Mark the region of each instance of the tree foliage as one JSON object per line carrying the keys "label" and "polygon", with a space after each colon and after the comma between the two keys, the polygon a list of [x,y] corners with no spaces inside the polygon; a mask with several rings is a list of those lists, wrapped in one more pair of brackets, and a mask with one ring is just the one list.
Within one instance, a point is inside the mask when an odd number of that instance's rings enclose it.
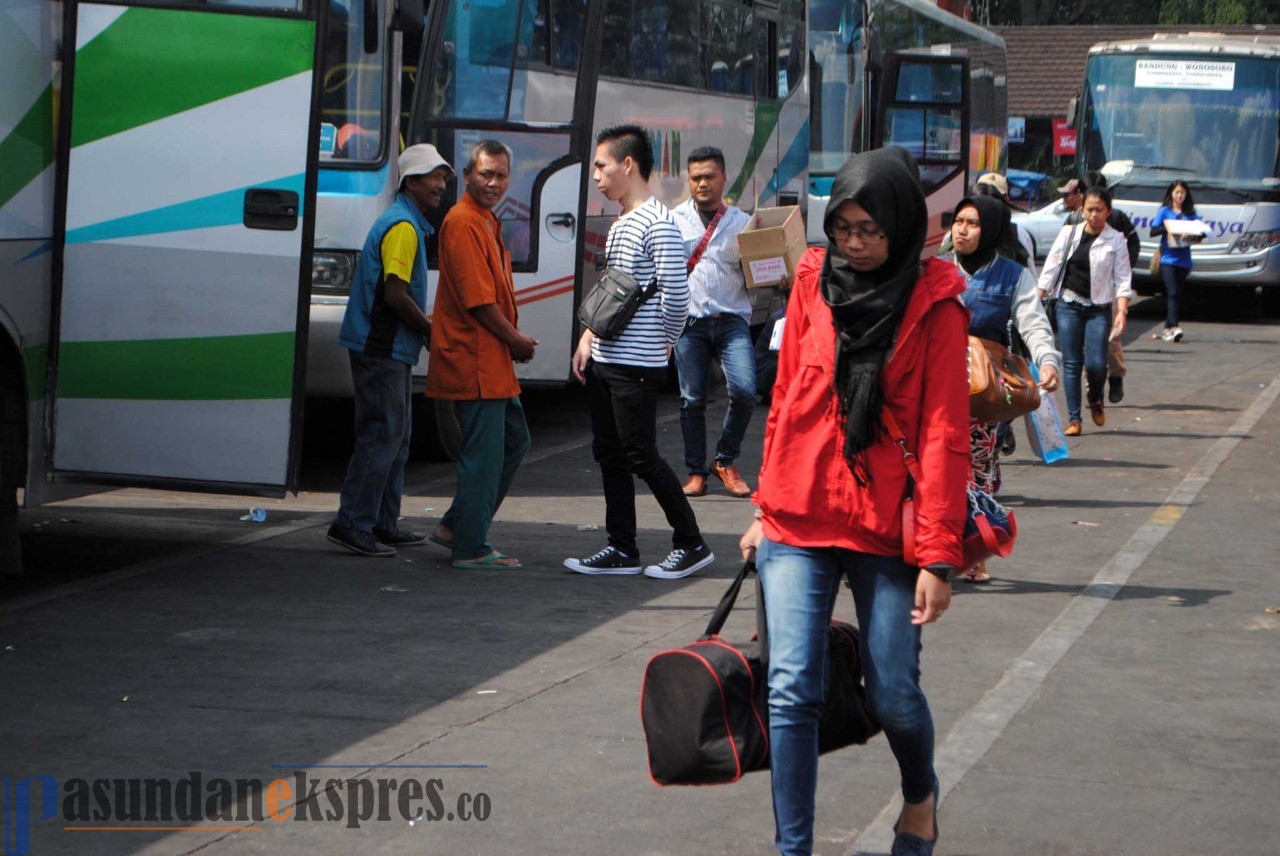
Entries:
{"label": "tree foliage", "polygon": [[1280,5],[1272,0],[1149,0],[986,0],[992,25],[1152,24],[1177,25],[1217,25],[1280,24]]}

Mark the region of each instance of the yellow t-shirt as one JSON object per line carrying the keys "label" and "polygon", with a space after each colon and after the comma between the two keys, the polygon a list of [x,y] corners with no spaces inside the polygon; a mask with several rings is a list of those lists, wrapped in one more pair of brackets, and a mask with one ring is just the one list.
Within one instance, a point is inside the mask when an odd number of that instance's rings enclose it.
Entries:
{"label": "yellow t-shirt", "polygon": [[416,230],[409,222],[400,222],[391,227],[384,236],[381,245],[381,257],[384,279],[393,275],[406,283],[411,282],[413,269],[419,242]]}

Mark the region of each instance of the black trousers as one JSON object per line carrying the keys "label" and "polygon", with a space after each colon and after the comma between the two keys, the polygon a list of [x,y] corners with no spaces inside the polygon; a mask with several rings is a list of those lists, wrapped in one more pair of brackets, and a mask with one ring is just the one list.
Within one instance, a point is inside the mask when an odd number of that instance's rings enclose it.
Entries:
{"label": "black trousers", "polygon": [[587,373],[594,457],[601,469],[606,505],[605,519],[609,545],[634,556],[638,555],[634,474],[645,482],[663,510],[673,531],[673,548],[693,549],[703,542],[694,513],[676,474],[661,456],[656,445],[656,400],[666,369],[592,362]]}

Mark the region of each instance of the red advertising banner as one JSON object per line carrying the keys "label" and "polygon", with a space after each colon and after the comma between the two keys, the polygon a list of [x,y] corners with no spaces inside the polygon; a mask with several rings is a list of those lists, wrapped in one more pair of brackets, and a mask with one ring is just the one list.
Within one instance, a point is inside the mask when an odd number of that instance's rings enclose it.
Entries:
{"label": "red advertising banner", "polygon": [[1053,152],[1055,156],[1072,155],[1076,154],[1077,135],[1076,130],[1069,127],[1067,119],[1052,119],[1053,137]]}

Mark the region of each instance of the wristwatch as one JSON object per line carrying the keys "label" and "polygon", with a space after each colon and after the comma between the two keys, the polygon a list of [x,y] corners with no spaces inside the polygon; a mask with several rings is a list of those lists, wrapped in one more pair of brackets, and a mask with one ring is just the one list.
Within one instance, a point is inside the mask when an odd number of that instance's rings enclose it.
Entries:
{"label": "wristwatch", "polygon": [[951,583],[959,575],[959,570],[956,566],[945,563],[933,563],[921,569],[937,577],[944,582]]}

